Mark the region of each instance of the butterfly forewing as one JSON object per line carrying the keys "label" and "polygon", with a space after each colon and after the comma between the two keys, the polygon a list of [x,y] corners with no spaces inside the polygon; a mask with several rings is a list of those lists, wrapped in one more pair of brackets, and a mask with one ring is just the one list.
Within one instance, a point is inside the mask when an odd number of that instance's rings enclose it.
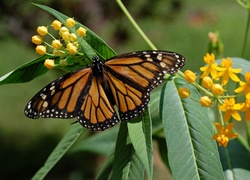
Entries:
{"label": "butterfly forewing", "polygon": [[113,94],[114,99],[119,111],[120,116],[122,120],[129,120],[141,114],[145,109],[148,104],[150,97],[149,92],[158,85],[162,83],[165,73],[173,74],[184,65],[185,59],[180,55],[176,53],[159,51],[142,51],[144,52],[139,52],[120,55],[105,62],[105,72],[107,75],[110,88]]}
{"label": "butterfly forewing", "polygon": [[71,118],[76,117],[79,108],[78,108],[87,93],[91,83],[92,74],[90,67],[85,69],[80,69],[76,71],[67,74],[63,76],[49,84],[45,87],[32,98],[27,105],[24,112],[28,117],[36,119],[36,118],[43,117],[47,118],[51,117],[56,118]]}

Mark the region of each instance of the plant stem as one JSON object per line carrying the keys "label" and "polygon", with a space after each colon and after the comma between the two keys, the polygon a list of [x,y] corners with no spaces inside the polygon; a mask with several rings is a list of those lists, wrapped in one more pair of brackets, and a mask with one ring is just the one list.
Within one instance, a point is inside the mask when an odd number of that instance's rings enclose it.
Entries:
{"label": "plant stem", "polygon": [[116,1],[118,5],[122,10],[127,17],[131,23],[141,36],[144,40],[149,46],[151,49],[156,50],[158,49],[154,46],[154,45],[145,34],[135,21],[128,11],[124,5],[121,1],[122,0],[116,0]]}
{"label": "plant stem", "polygon": [[248,11],[247,24],[246,28],[245,33],[244,39],[242,52],[241,57],[243,57],[245,53],[247,40],[248,36],[249,27],[250,23],[250,10],[248,7]]}
{"label": "plant stem", "polygon": [[249,148],[250,146],[250,123],[248,122],[246,122],[246,127],[247,137],[248,151],[250,150]]}

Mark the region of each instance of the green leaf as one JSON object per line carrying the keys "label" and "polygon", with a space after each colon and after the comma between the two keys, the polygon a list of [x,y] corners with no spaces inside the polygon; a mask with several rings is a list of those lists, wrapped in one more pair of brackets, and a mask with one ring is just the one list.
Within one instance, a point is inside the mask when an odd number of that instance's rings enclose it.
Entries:
{"label": "green leaf", "polygon": [[224,172],[225,172],[225,177],[228,179],[248,179],[250,175],[250,154],[248,150],[237,140],[233,140],[235,139],[231,140],[230,140],[226,148],[221,146],[218,148],[219,150],[221,160]]}
{"label": "green leaf", "polygon": [[128,135],[128,131],[127,124],[126,122],[121,122],[117,140],[115,152],[111,178],[109,179],[115,180],[119,179],[120,180],[126,180],[128,179],[139,180],[143,179],[144,173],[144,169],[143,165],[140,160],[135,151]]}
{"label": "green leaf", "polygon": [[137,158],[138,156],[143,165],[147,173],[148,177],[148,179],[152,179],[152,175],[153,167],[152,163],[153,161],[152,157],[153,157],[152,137],[152,129],[151,120],[149,115],[149,111],[148,110],[140,117],[132,120],[128,122],[128,128],[129,136],[135,151]]}
{"label": "green leaf", "polygon": [[37,180],[44,179],[44,178],[48,173],[63,156],[75,142],[80,136],[82,133],[86,131],[86,129],[82,127],[79,123],[74,123],[71,128],[67,133],[61,140],[59,143],[50,155],[46,161],[43,167],[40,168],[33,177],[32,179]]}
{"label": "green leaf", "polygon": [[104,131],[99,133],[95,133],[95,134],[84,139],[80,141],[74,146],[70,149],[69,153],[74,153],[83,151],[87,151],[96,153],[102,155],[106,155],[110,154],[110,153],[115,146],[115,143],[117,139],[118,130],[118,126],[117,126]]}
{"label": "green leaf", "polygon": [[[190,84],[187,84],[184,80],[176,78],[174,81],[169,81],[164,87],[162,91],[160,109],[160,113],[162,117],[163,125],[168,151],[168,157],[170,166],[174,179],[224,179],[224,177],[220,161],[216,142],[211,139],[214,133],[208,115],[207,109],[198,104],[199,94],[196,88]],[[188,87],[191,92],[192,97],[181,100],[178,94],[177,87],[184,86]]]}
{"label": "green leaf", "polygon": [[27,82],[47,72],[49,70],[45,67],[44,66],[44,59],[45,61],[48,57],[49,58],[51,57],[46,55],[39,58],[33,60],[27,63],[22,65],[16,69],[6,74],[0,78],[0,85],[14,83],[20,83]]}
{"label": "green leaf", "polygon": [[[101,38],[88,28],[80,23],[78,22],[80,25],[80,26],[85,28],[86,30],[87,28],[87,36],[83,38],[85,39],[85,40],[100,57],[105,60],[112,57],[116,55],[116,54],[113,49],[106,44]],[[49,7],[43,5],[37,4],[33,4],[40,8],[48,12],[54,16],[65,25],[66,23],[66,19],[69,18],[69,17]],[[89,54],[89,56],[93,56],[94,54],[92,53],[93,54]],[[88,51],[88,53],[91,53],[91,52]]]}

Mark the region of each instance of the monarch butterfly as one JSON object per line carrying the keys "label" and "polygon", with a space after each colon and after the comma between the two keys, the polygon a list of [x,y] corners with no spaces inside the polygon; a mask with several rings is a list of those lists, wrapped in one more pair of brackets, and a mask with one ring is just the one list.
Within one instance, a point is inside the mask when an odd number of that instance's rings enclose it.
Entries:
{"label": "monarch butterfly", "polygon": [[[83,127],[96,131],[104,130],[115,125],[120,120],[129,120],[137,117],[144,112],[149,102],[150,96],[150,91],[162,83],[165,74],[174,74],[179,69],[183,67],[186,60],[183,56],[175,52],[163,51],[140,51],[119,55],[111,58],[102,63],[98,57],[93,57],[93,64],[88,67],[78,69],[67,74],[57,79],[46,86],[33,97],[28,103],[24,111],[26,116],[30,118],[36,119],[40,117],[47,118],[61,118],[66,119],[76,117]],[[114,104],[117,108],[119,113],[115,113]]]}

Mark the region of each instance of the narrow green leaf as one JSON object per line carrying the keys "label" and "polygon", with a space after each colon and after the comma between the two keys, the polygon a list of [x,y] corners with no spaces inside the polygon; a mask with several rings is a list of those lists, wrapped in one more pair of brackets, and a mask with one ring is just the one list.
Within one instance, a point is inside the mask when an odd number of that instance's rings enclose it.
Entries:
{"label": "narrow green leaf", "polygon": [[250,154],[248,150],[237,140],[230,140],[227,147],[219,147],[219,151],[222,164],[225,175],[227,179],[248,179],[250,175]]}
{"label": "narrow green leaf", "polygon": [[14,83],[20,83],[27,82],[47,72],[49,70],[45,67],[44,66],[44,60],[50,57],[51,56],[42,56],[42,57],[35,59],[31,61],[20,66],[14,70],[6,74],[0,78],[0,85]]}
{"label": "narrow green leaf", "polygon": [[144,174],[144,170],[143,165],[140,160],[135,151],[128,135],[128,131],[127,124],[126,122],[121,122],[117,140],[115,152],[111,178],[109,179],[116,180],[118,179],[123,180],[131,179],[135,180],[139,180],[143,179]]}
{"label": "narrow green leaf", "polygon": [[118,126],[117,126],[104,131],[99,133],[95,133],[95,134],[86,138],[85,138],[77,143],[77,144],[70,149],[69,153],[74,153],[83,151],[87,151],[96,153],[102,155],[107,155],[111,153],[112,149],[114,149],[116,140],[117,140],[118,128]]}
{"label": "narrow green leaf", "polygon": [[75,142],[86,129],[82,127],[79,123],[74,123],[71,128],[61,140],[59,143],[50,155],[43,166],[39,169],[33,177],[32,179],[35,180],[42,180],[55,165],[63,156]]}
{"label": "narrow green leaf", "polygon": [[[162,92],[160,108],[168,150],[168,157],[170,166],[174,179],[224,179],[224,177],[220,161],[216,142],[211,139],[213,135],[213,131],[211,123],[208,117],[207,109],[203,107],[198,103],[199,95],[195,87],[190,84],[188,85],[183,79],[176,79],[167,83],[164,87]],[[192,98],[180,99],[177,88],[184,85],[188,87],[191,92]],[[198,101],[194,101],[195,98]]]}
{"label": "narrow green leaf", "polygon": [[141,117],[134,119],[129,122],[128,123],[128,130],[130,139],[134,148],[136,154],[139,158],[143,165],[146,171],[148,178],[148,179],[152,179],[152,171],[153,167],[152,162],[153,153],[152,144],[152,129],[151,120],[149,115],[149,111],[147,110]]}
{"label": "narrow green leaf", "polygon": [[[88,36],[84,37],[86,42],[90,45],[95,52],[103,59],[107,59],[112,57],[116,55],[116,54],[113,49],[106,44],[101,38],[88,28],[80,23],[79,23],[82,28],[83,26],[86,30],[87,28],[87,35]],[[69,17],[49,7],[39,4],[33,4],[40,8],[48,12],[54,16],[65,25],[66,19],[69,18]]]}

